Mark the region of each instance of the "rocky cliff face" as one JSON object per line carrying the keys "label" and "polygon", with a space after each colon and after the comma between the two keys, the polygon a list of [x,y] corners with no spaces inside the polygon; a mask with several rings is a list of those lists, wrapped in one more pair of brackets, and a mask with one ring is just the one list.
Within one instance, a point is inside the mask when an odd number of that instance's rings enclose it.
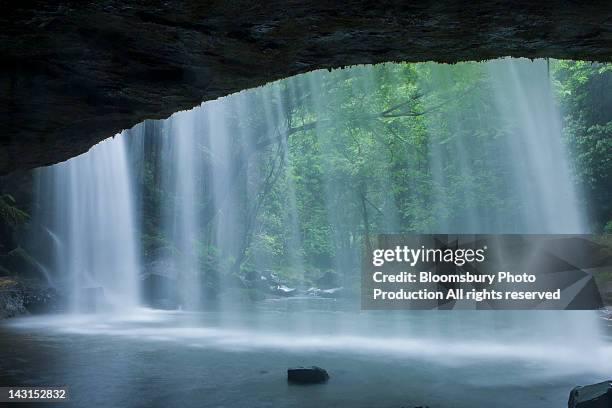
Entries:
{"label": "rocky cliff face", "polygon": [[54,289],[36,279],[26,279],[18,277],[4,277],[0,276],[0,320],[7,318],[33,313],[39,313],[56,312],[62,309],[63,302],[59,293]]}
{"label": "rocky cliff face", "polygon": [[332,2],[318,0],[222,1],[23,1],[4,5],[0,18],[2,27],[0,35],[0,116],[3,124],[0,137],[0,174],[58,162],[84,152],[95,143],[148,118],[164,118],[176,111],[247,88],[258,86],[277,79],[316,69],[388,61],[434,61],[451,62],[509,56],[567,58],[612,61],[612,19],[609,1],[503,1],[489,0],[473,3],[457,0],[407,2],[363,1]]}

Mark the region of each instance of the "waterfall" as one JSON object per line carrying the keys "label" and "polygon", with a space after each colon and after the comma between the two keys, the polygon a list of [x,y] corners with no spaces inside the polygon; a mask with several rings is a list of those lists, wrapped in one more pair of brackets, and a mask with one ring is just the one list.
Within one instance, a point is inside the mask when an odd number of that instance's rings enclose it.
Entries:
{"label": "waterfall", "polygon": [[[177,113],[162,124],[159,172],[161,173],[163,200],[160,210],[161,229],[169,244],[155,260],[169,267],[172,271],[168,275],[177,281],[177,292],[173,301],[179,308],[196,309],[205,304],[209,306],[223,301],[222,297],[217,296],[235,276],[246,251],[249,229],[258,205],[261,181],[264,176],[259,170],[262,164],[251,159],[254,144],[259,142],[249,126],[241,122],[252,108],[253,102],[247,103],[248,93],[244,92],[216,101],[208,102],[190,111]],[[212,293],[206,293],[205,287],[212,288]],[[261,99],[259,107],[267,107]]]}
{"label": "waterfall", "polygon": [[507,161],[510,181],[519,193],[521,203],[520,223],[515,224],[515,230],[508,232],[531,233],[586,233],[584,216],[581,212],[569,173],[568,159],[562,140],[562,126],[560,113],[555,105],[548,73],[548,65],[544,60],[532,61],[522,59],[516,60],[507,59],[489,63],[488,67],[494,82],[495,103],[504,121],[503,125],[509,129],[508,135],[504,141],[508,153],[507,157],[497,158]]}
{"label": "waterfall", "polygon": [[[544,61],[505,59],[483,63],[439,64],[387,64],[311,72],[205,103],[162,120],[148,120],[68,161],[36,171],[28,254],[42,277],[68,302],[67,313],[10,319],[1,326],[0,341],[12,354],[1,366],[13,384],[29,384],[32,370],[69,386],[75,404],[142,405],[143,401],[197,406],[290,405],[336,406],[483,406],[543,406],[562,406],[574,385],[599,382],[610,374],[612,348],[605,324],[595,311],[537,310],[474,310],[485,303],[456,302],[451,310],[359,310],[363,240],[378,233],[435,234],[538,234],[587,233],[585,210],[589,203],[575,188],[564,145],[562,123]],[[316,364],[329,370],[334,382],[313,394],[309,388],[287,387],[282,380],[288,366]],[[207,383],[193,385],[194,375]],[[119,353],[121,358],[108,361],[108,356]]]}
{"label": "waterfall", "polygon": [[[162,171],[166,173],[163,177],[164,189],[171,191],[170,200],[162,210],[162,215],[161,219],[168,237],[175,243],[176,251],[170,255],[169,262],[173,266],[178,283],[179,293],[178,303],[182,306],[187,305],[199,307],[200,297],[198,281],[198,237],[200,233],[198,208],[203,198],[201,178],[202,161],[197,159],[198,153],[202,152],[202,143],[195,138],[195,114],[180,113],[172,117],[164,126],[164,132],[167,136],[164,140],[164,153],[168,154],[163,160]],[[172,167],[168,168],[168,163],[173,163]]]}
{"label": "waterfall", "polygon": [[[254,272],[273,285],[280,269],[299,287],[317,278],[309,265],[318,261],[318,268],[339,272],[346,286],[358,281],[360,236],[382,232],[449,233],[581,233],[587,230],[572,183],[561,135],[562,128],[544,61],[505,60],[449,66],[433,64],[388,64],[375,68],[363,66],[340,71],[316,71],[216,100],[147,126],[142,125],[97,145],[81,157],[39,171],[37,222],[54,237],[40,263],[54,280],[68,280],[74,310],[83,302],[84,288],[102,287],[110,305],[134,306],[140,303],[139,273],[162,275],[166,306],[187,309],[233,306],[226,293],[242,289],[245,277]],[[369,103],[373,109],[392,104],[392,88],[402,89],[401,96],[411,98],[411,127],[398,122],[365,121],[354,117],[357,103]],[[316,237],[321,248],[307,248],[313,222],[325,224]],[[343,130],[357,124],[365,135],[356,146]],[[134,214],[147,200],[146,219]],[[141,233],[151,244],[141,248],[138,240]],[[147,194],[131,186],[148,184]],[[333,88],[339,83],[349,84],[344,88]],[[459,79],[469,85],[458,88]],[[475,94],[473,82],[482,88]],[[399,200],[397,191],[407,192]],[[310,163],[301,152],[308,151]]]}
{"label": "waterfall", "polygon": [[[434,114],[428,117],[430,156],[433,177],[438,188],[435,197],[441,217],[431,232],[448,233],[538,233],[542,234],[569,233],[586,233],[585,218],[578,205],[578,198],[569,173],[568,158],[562,140],[561,116],[555,104],[545,60],[503,59],[486,63],[478,74],[486,76],[492,99],[477,117],[466,117],[468,110],[453,112],[450,122],[453,127],[450,131],[457,136],[448,144],[440,125],[440,117]],[[439,66],[433,68],[433,85],[444,91],[453,87],[452,68]],[[508,206],[505,216],[496,214],[495,209],[480,205],[484,193],[489,195],[491,191],[504,201],[500,205]],[[493,170],[499,174],[498,191],[478,189],[478,178]],[[484,128],[494,126],[498,130],[482,136],[466,133],[461,124],[474,119]],[[452,209],[444,207],[455,194],[468,204],[453,217],[447,215]],[[475,101],[463,99],[461,103],[468,106]],[[490,123],[489,115],[494,116],[500,122]],[[484,162],[479,175],[475,165]],[[484,149],[475,149],[474,143],[481,145]],[[458,176],[463,176],[465,180],[458,181]],[[454,156],[456,161],[448,159]]]}
{"label": "waterfall", "polygon": [[140,271],[138,233],[132,200],[134,195],[128,170],[128,163],[122,134],[95,145],[89,152],[62,163],[38,170],[39,186],[35,218],[53,239],[52,249],[47,258],[47,264],[53,265],[54,279],[62,282],[68,293],[69,309],[76,312],[96,310],[100,311],[123,310],[137,306],[139,302],[138,275]]}

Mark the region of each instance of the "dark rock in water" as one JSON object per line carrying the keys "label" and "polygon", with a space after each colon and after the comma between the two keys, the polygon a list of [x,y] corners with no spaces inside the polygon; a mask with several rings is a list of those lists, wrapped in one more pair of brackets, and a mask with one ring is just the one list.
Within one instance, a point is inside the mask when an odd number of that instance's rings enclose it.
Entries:
{"label": "dark rock in water", "polygon": [[575,387],[570,393],[568,404],[568,408],[612,408],[612,380],[610,380],[595,384]]}
{"label": "dark rock in water", "polygon": [[62,298],[56,289],[43,285],[33,285],[24,289],[24,304],[29,313],[33,314],[55,312],[62,310]]}
{"label": "dark rock in water", "polygon": [[255,289],[267,292],[273,293],[276,288],[276,286],[281,284],[274,273],[270,271],[256,272],[258,271],[248,271],[244,276],[244,280],[245,284],[248,289]]}
{"label": "dark rock in water", "polygon": [[23,279],[15,277],[0,277],[0,319],[18,316],[30,313],[37,313],[54,312],[61,309],[61,299],[60,295],[55,289],[40,281],[31,279]]}
{"label": "dark rock in water", "polygon": [[306,384],[310,384],[326,382],[329,378],[329,375],[325,369],[315,366],[305,367],[290,368],[287,370],[288,380],[289,382]]}
{"label": "dark rock in water", "polygon": [[90,312],[94,312],[102,309],[106,303],[106,300],[103,287],[93,287],[82,289],[80,295],[80,309],[86,311]]}
{"label": "dark rock in water", "polygon": [[252,282],[260,280],[262,276],[256,271],[252,270],[247,272],[246,272],[244,276],[244,279],[249,282]]}
{"label": "dark rock in water", "polygon": [[306,290],[306,295],[312,296],[314,297],[318,297],[321,290],[321,289],[314,287],[310,287],[310,288]]}
{"label": "dark rock in water", "polygon": [[24,303],[24,298],[23,293],[19,287],[18,283],[8,278],[0,279],[0,319],[12,317],[28,313]]}
{"label": "dark rock in water", "polygon": [[341,282],[340,276],[336,273],[332,271],[326,271],[316,282],[318,288],[325,289],[329,289],[336,288],[341,286]]}
{"label": "dark rock in water", "polygon": [[251,289],[256,289],[261,290],[265,292],[269,292],[270,290],[270,285],[266,277],[262,276],[261,276],[256,279],[257,280],[249,281],[248,286]]}
{"label": "dark rock in water", "polygon": [[279,285],[283,285],[284,283],[277,274],[271,271],[265,271],[263,275],[262,276],[267,280],[270,285],[274,285],[278,286]]}

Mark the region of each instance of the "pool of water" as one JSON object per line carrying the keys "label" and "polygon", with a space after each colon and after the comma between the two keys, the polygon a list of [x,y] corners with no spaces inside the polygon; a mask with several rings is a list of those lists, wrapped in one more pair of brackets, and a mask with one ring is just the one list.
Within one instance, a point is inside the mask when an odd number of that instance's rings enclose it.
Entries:
{"label": "pool of water", "polygon": [[[575,385],[602,381],[612,376],[612,329],[593,312],[535,312],[473,311],[373,312],[262,310],[198,313],[153,311],[144,309],[121,315],[76,315],[40,316],[8,320],[0,323],[0,386],[69,386],[72,406],[123,407],[382,407],[566,407],[569,392]],[[287,384],[286,368],[301,365],[318,365],[327,369],[331,377],[326,384],[306,386]]]}

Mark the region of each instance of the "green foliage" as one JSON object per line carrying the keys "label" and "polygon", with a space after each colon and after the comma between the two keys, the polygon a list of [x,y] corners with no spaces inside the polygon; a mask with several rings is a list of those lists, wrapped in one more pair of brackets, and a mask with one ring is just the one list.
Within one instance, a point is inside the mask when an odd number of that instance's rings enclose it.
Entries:
{"label": "green foliage", "polygon": [[3,223],[13,228],[23,225],[29,218],[28,214],[16,206],[16,201],[12,196],[8,194],[0,195],[0,218]]}
{"label": "green foliage", "polygon": [[[248,134],[253,136],[250,145],[258,147],[237,171],[235,201],[242,203],[235,217],[240,225],[233,233],[239,243],[227,253],[222,253],[215,245],[214,211],[204,202],[196,204],[202,218],[209,221],[197,244],[203,270],[219,269],[241,273],[253,270],[272,269],[286,277],[314,281],[324,270],[337,268],[348,259],[356,262],[342,273],[354,273],[358,268],[358,252],[363,236],[380,232],[426,232],[468,225],[470,217],[479,219],[480,224],[510,230],[521,204],[520,191],[513,191],[512,170],[508,165],[505,141],[514,136],[513,122],[504,121],[493,101],[500,97],[492,87],[486,66],[477,62],[452,65],[424,64],[384,64],[303,75],[245,93],[243,101],[244,109],[234,114],[235,135]],[[573,161],[573,175],[580,190],[587,194],[598,229],[611,230],[610,221],[612,158],[612,65],[552,60],[551,78],[563,111],[565,136]],[[145,163],[142,179],[144,200],[152,209],[145,209],[146,233],[143,242],[146,250],[173,245],[157,230],[159,213],[153,210],[181,199],[170,196],[159,187],[154,163]],[[237,151],[245,147],[244,142],[232,135],[231,146]],[[202,153],[208,161],[219,160],[202,146]],[[205,184],[211,182],[204,177],[198,183]]]}
{"label": "green foliage", "polygon": [[[12,195],[3,193],[0,197],[0,275],[5,275],[11,273],[8,271],[21,270],[20,266],[30,267],[34,265],[34,261],[24,249],[19,246],[19,236],[23,229],[29,219],[29,215],[24,211],[17,207],[16,201]],[[19,268],[15,267],[19,264]]]}
{"label": "green foliage", "polygon": [[595,229],[600,229],[612,216],[612,139],[612,73],[612,64],[604,64],[579,61],[555,61],[552,66],[555,88],[563,109],[565,137],[573,160],[573,172],[579,188],[585,195],[585,201],[594,217]]}

